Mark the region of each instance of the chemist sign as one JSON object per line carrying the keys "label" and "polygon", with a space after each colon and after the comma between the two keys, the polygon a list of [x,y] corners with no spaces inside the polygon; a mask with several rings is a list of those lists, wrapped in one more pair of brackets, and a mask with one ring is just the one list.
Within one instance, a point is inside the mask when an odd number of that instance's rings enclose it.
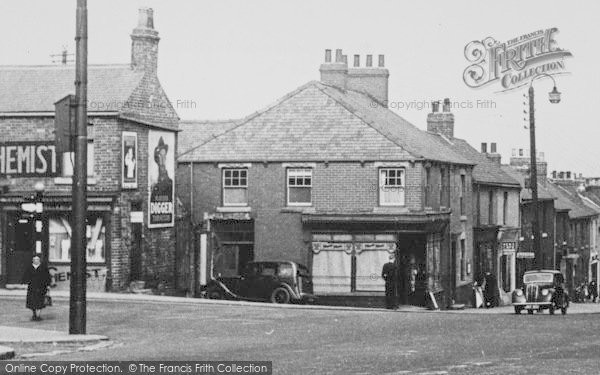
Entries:
{"label": "chemist sign", "polygon": [[54,143],[25,141],[23,142],[10,142],[0,143],[0,176],[21,177],[49,177],[59,175],[56,150]]}

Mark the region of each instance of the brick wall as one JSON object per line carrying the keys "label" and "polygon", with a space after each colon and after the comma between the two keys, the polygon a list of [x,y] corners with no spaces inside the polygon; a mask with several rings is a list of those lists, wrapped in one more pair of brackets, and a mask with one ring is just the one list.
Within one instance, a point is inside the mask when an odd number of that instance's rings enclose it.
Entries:
{"label": "brick wall", "polygon": [[[136,122],[110,117],[96,117],[92,116],[88,119],[92,125],[88,127],[88,137],[94,141],[94,172],[93,179],[96,183],[88,185],[88,192],[92,194],[98,192],[113,193],[115,198],[113,209],[108,218],[107,227],[109,243],[105,245],[110,254],[107,259],[110,263],[107,286],[115,290],[121,290],[128,286],[131,245],[131,231],[130,214],[131,202],[141,201],[144,213],[144,219],[147,223],[148,175],[148,127]],[[175,236],[174,228],[166,228],[148,229],[145,224],[143,234],[142,266],[145,280],[156,286],[159,282],[169,287],[173,285]],[[0,118],[0,128],[6,133],[2,141],[53,141],[54,121],[53,117],[15,117],[13,118]],[[138,133],[138,188],[133,190],[121,190],[121,131],[129,131]],[[55,178],[28,178],[11,178],[11,192],[33,191],[33,186],[40,180],[44,181],[46,193],[61,192],[71,192],[71,184],[59,184]],[[4,244],[0,239],[0,257],[2,265],[6,265]],[[1,276],[5,267],[0,267]]]}

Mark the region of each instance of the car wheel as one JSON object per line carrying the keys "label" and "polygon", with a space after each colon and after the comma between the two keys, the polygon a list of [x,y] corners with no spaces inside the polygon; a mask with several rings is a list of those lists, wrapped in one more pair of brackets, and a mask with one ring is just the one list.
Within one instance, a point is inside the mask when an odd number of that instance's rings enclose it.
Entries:
{"label": "car wheel", "polygon": [[214,288],[215,289],[210,289],[207,291],[207,295],[209,299],[213,299],[218,300],[224,299],[224,294],[221,290]]}
{"label": "car wheel", "polygon": [[271,296],[271,302],[273,303],[286,304],[290,302],[291,298],[290,294],[288,290],[282,287],[279,287],[274,290]]}
{"label": "car wheel", "polygon": [[567,311],[567,307],[563,307],[562,309],[561,307],[561,311],[562,315],[566,315]]}
{"label": "car wheel", "polygon": [[532,309],[528,309],[527,311],[529,315],[532,315],[534,312],[534,310]]}
{"label": "car wheel", "polygon": [[523,309],[523,307],[521,306],[514,306],[514,308],[515,314],[519,315]]}

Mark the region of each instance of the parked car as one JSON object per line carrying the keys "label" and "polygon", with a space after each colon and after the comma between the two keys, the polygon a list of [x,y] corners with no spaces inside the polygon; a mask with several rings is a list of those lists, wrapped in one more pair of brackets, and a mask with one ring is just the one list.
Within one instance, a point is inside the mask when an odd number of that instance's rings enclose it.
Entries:
{"label": "parked car", "polygon": [[307,268],[300,264],[289,261],[256,261],[248,263],[239,276],[229,277],[215,277],[206,285],[207,297],[211,299],[228,299],[254,301],[266,301],[274,303],[295,303],[314,302],[315,298],[313,294],[312,278]]}
{"label": "parked car", "polygon": [[560,271],[552,270],[539,270],[535,271],[526,271],[523,277],[523,288],[515,290],[512,295],[512,302],[516,314],[520,314],[522,310],[527,309],[528,314],[533,314],[534,310],[542,313],[544,309],[548,309],[550,314],[554,314],[556,309],[560,309],[562,314],[566,314],[569,304],[569,297],[567,292],[564,288],[564,278]]}

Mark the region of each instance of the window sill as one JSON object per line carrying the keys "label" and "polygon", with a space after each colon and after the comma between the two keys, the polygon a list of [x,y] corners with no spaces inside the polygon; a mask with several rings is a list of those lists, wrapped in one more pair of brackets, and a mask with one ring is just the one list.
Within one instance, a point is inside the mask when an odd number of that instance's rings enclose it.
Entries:
{"label": "window sill", "polygon": [[402,205],[393,206],[391,205],[381,205],[383,206],[374,207],[373,212],[374,213],[405,213],[409,212],[409,210],[406,206]]}
{"label": "window sill", "polygon": [[309,206],[289,206],[281,209],[280,213],[315,213],[316,211],[315,207]]}
{"label": "window sill", "polygon": [[[72,185],[72,177],[55,177],[53,182],[57,185]],[[96,181],[95,177],[88,177],[87,180],[87,184],[90,185],[95,185]]]}
{"label": "window sill", "polygon": [[251,212],[251,207],[249,206],[223,206],[221,207],[217,207],[216,210],[218,212],[225,213],[246,212]]}

